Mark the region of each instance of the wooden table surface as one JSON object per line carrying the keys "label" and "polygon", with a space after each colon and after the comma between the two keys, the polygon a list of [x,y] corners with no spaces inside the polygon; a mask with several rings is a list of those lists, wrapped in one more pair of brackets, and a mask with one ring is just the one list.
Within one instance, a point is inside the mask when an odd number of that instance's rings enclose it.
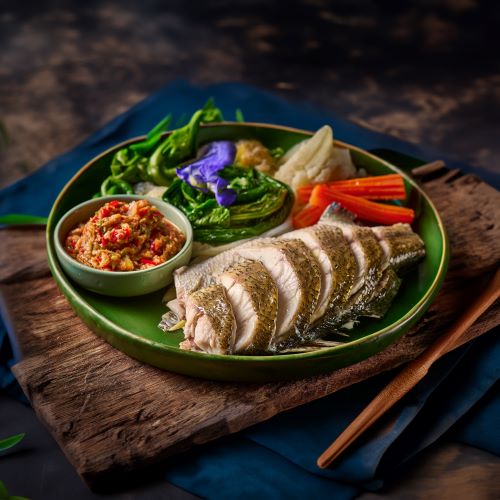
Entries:
{"label": "wooden table surface", "polygon": [[[48,429],[77,471],[90,486],[97,489],[120,483],[124,477],[190,448],[237,431],[270,418],[278,413],[321,397],[413,359],[451,323],[457,311],[464,307],[470,296],[495,269],[500,261],[500,247],[494,245],[500,239],[500,226],[494,223],[500,218],[500,193],[474,176],[460,176],[459,172],[445,171],[423,184],[441,213],[450,239],[451,255],[449,269],[443,288],[425,316],[407,335],[380,353],[364,361],[332,373],[297,381],[261,384],[238,384],[210,382],[165,372],[133,360],[102,341],[78,319],[48,273],[43,229],[4,229],[0,241],[0,254],[14,253],[18,258],[0,265],[0,298],[10,327],[17,337],[16,349],[23,359],[12,369],[38,416]],[[500,304],[496,304],[470,328],[461,342],[489,331],[500,322]],[[491,491],[490,485],[477,483],[478,491]]]}
{"label": "wooden table surface", "polygon": [[[39,165],[74,145],[111,118],[173,78],[184,77],[199,84],[238,80],[262,86],[289,98],[308,101],[324,109],[339,113],[363,125],[452,153],[475,166],[479,174],[499,171],[500,145],[494,132],[500,116],[500,61],[492,48],[499,45],[498,11],[492,3],[430,1],[403,9],[394,2],[376,6],[367,0],[360,8],[339,1],[332,9],[325,0],[289,2],[285,10],[276,2],[169,2],[167,7],[148,2],[78,2],[74,0],[47,6],[27,1],[1,6],[0,17],[0,188],[36,169]],[[488,486],[500,471],[500,462],[495,457],[452,445],[439,445],[421,458],[384,495],[396,498],[421,497],[438,498],[443,491],[456,498],[470,498],[469,492],[483,492],[481,498],[488,498]],[[446,484],[449,489],[437,491],[436,483]],[[16,422],[3,422],[6,430]],[[16,484],[24,484],[20,473]]]}

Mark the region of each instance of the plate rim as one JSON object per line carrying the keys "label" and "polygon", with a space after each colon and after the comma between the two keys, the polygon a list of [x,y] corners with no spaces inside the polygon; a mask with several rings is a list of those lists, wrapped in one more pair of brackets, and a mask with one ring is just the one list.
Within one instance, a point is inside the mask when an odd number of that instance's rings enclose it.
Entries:
{"label": "plate rim", "polygon": [[[335,145],[356,151],[381,163],[398,173],[426,200],[435,216],[440,233],[443,248],[437,272],[431,284],[424,295],[415,305],[396,321],[387,326],[368,335],[337,346],[323,348],[310,352],[273,355],[223,355],[203,353],[185,350],[142,337],[116,324],[93,307],[83,298],[62,270],[55,254],[53,235],[55,212],[66,192],[74,182],[100,159],[114,150],[119,149],[137,141],[145,139],[145,134],[124,140],[108,148],[85,163],[68,181],[59,193],[51,208],[48,218],[46,233],[46,247],[50,269],[56,283],[80,318],[80,311],[75,307],[74,303],[86,311],[95,322],[106,325],[111,332],[139,344],[146,344],[152,348],[158,348],[177,356],[227,363],[244,362],[281,363],[294,360],[304,360],[337,355],[356,348],[360,344],[384,338],[395,330],[410,324],[415,317],[430,305],[445,278],[450,253],[448,236],[440,214],[430,197],[421,188],[404,170],[376,155],[359,147],[334,138]],[[214,128],[222,126],[253,127],[274,129],[311,136],[315,132],[287,126],[255,122],[237,122],[226,121],[202,125],[203,128]],[[172,132],[164,132],[165,138]]]}

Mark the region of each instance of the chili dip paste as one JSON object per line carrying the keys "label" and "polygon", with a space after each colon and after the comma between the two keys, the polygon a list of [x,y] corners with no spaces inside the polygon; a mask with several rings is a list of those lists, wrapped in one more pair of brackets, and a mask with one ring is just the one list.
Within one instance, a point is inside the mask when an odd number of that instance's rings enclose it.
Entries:
{"label": "chili dip paste", "polygon": [[185,235],[162,215],[156,207],[146,200],[137,200],[130,203],[115,201],[108,202],[96,212],[86,223],[82,223],[68,233],[65,242],[65,250],[74,258],[83,264],[97,269],[113,271],[131,271],[145,269],[164,263],[180,251],[186,240]]}

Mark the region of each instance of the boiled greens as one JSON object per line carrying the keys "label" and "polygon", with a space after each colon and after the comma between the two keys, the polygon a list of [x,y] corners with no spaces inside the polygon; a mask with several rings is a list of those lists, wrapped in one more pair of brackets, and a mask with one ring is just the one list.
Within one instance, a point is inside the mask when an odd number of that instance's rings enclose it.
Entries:
{"label": "boiled greens", "polygon": [[262,173],[250,168],[227,166],[220,172],[220,176],[228,181],[230,186],[236,193],[236,202],[229,207],[219,206],[213,192],[204,192],[194,188],[179,178],[174,181],[163,195],[163,199],[177,207],[185,213],[194,228],[194,240],[214,245],[223,244],[246,238],[257,236],[270,229],[280,224],[287,218],[293,204],[293,195],[288,186]]}

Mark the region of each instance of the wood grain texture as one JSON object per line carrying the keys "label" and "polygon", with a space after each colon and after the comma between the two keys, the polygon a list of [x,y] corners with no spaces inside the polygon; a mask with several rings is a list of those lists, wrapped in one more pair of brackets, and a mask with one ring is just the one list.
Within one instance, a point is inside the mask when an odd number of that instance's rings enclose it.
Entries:
{"label": "wood grain texture", "polygon": [[[77,470],[89,484],[95,486],[110,477],[151,464],[193,446],[237,431],[270,418],[280,412],[319,398],[413,359],[446,328],[486,277],[500,263],[500,194],[472,175],[453,179],[441,178],[425,184],[425,188],[441,211],[450,237],[452,253],[448,276],[440,294],[425,316],[405,337],[374,357],[332,373],[299,381],[263,384],[238,384],[204,381],[170,373],[142,364],[117,351],[95,335],[78,319],[46,271],[43,231],[15,229],[3,231],[0,240],[0,252],[5,255],[15,244],[18,257],[15,265],[0,266],[0,292],[3,307],[17,336],[24,359],[14,367],[14,372],[38,415],[48,428]],[[500,308],[498,304],[491,309],[468,331],[464,341],[486,332],[499,324]]]}
{"label": "wood grain texture", "polygon": [[411,468],[407,467],[392,478],[392,484],[376,493],[365,493],[359,496],[356,500],[442,500],[446,499],[463,500],[494,500],[499,498],[500,486],[498,479],[500,472],[500,462],[496,456],[476,448],[457,443],[441,442],[422,452],[411,463]]}
{"label": "wood grain texture", "polygon": [[[137,2],[133,0],[109,0],[103,3],[72,0],[45,2],[26,0],[19,2],[2,2],[0,25],[0,185],[6,185],[78,143],[114,117],[173,79],[184,78],[198,85],[237,80],[265,88],[297,102],[304,101],[375,130],[450,153],[486,173],[493,172],[500,162],[500,147],[497,130],[500,119],[500,61],[496,47],[500,46],[499,11],[496,2],[465,0],[428,0],[424,2],[295,0],[287,3],[262,0]],[[252,103],[247,102],[242,111],[252,114]]]}

